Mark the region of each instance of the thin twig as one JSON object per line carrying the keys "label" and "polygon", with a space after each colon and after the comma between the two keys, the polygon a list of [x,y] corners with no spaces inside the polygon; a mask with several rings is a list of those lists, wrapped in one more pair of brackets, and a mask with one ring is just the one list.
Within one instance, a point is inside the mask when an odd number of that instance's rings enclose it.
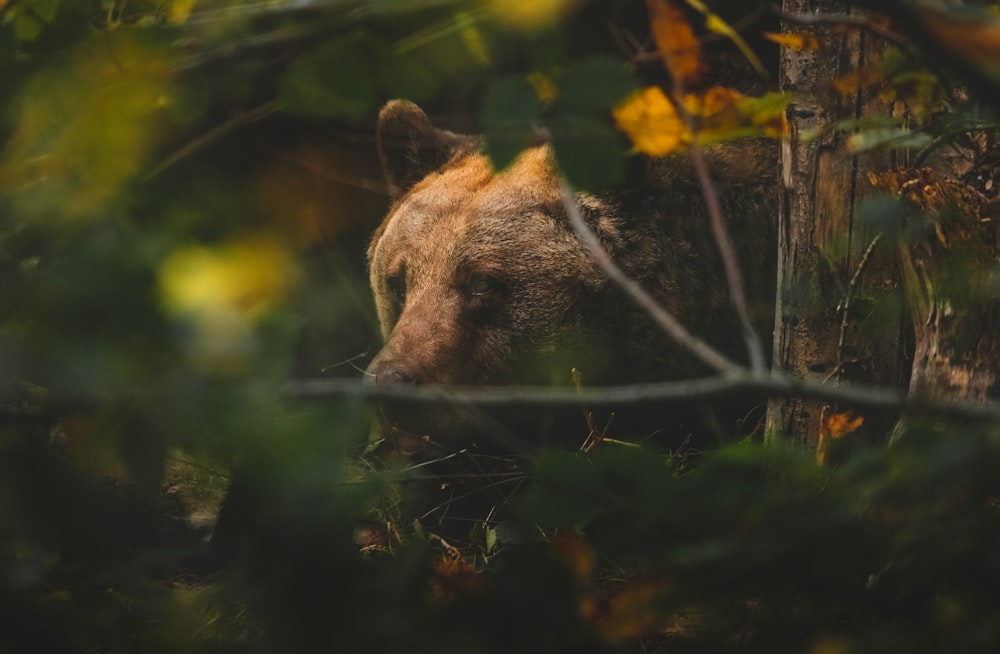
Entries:
{"label": "thin twig", "polygon": [[365,357],[369,356],[370,352],[366,349],[365,351],[335,363],[320,368],[319,372],[323,374],[335,368],[346,365],[364,375],[371,375],[366,370],[354,364],[354,362]]}
{"label": "thin twig", "polygon": [[876,235],[864,252],[860,261],[847,287],[844,300],[840,307],[842,313],[837,350],[837,360],[834,369],[824,378],[824,382],[828,382],[835,376],[839,378],[843,368],[843,355],[846,339],[846,334],[849,322],[849,313],[856,289],[862,274],[868,263],[874,250],[881,238],[882,234]]}
{"label": "thin twig", "polygon": [[[696,137],[692,139],[691,154],[692,163],[704,197],[714,239],[722,261],[731,302],[739,319],[752,370],[756,373],[763,374],[767,369],[767,362],[761,340],[753,326],[746,298],[745,286],[738,258],[727,228],[717,191],[711,177],[704,151]],[[685,91],[683,83],[678,77],[674,85],[674,105],[677,113],[683,121],[691,134],[697,135],[697,126],[693,116],[687,109],[683,102]]]}
{"label": "thin twig", "polygon": [[713,234],[723,263],[731,301],[738,315],[746,344],[752,370],[758,373],[766,372],[767,364],[761,340],[753,326],[746,298],[745,286],[737,255],[728,231],[715,186],[712,181],[703,149],[696,142],[691,149],[692,160],[706,203]]}
{"label": "thin twig", "polygon": [[389,192],[385,183],[368,178],[357,176],[342,175],[328,168],[302,157],[294,157],[280,152],[275,154],[275,158],[289,163],[309,173],[334,183],[359,189],[382,195],[388,196]]}
{"label": "thin twig", "polygon": [[280,104],[276,100],[272,100],[247,110],[235,113],[222,123],[218,125],[184,145],[165,158],[161,163],[156,166],[143,178],[147,181],[154,177],[170,166],[200,150],[239,127],[260,121],[278,112],[280,108]]}
{"label": "thin twig", "polygon": [[565,180],[560,182],[560,193],[562,202],[570,220],[572,228],[595,261],[609,277],[675,341],[712,369],[723,373],[740,369],[739,365],[729,359],[705,342],[688,331],[680,322],[643,288],[616,265],[582,217],[572,192]]}

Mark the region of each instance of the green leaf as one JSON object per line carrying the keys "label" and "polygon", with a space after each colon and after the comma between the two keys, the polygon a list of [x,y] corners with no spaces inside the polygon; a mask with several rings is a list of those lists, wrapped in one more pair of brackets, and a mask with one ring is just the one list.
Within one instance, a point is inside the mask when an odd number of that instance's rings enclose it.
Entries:
{"label": "green leaf", "polygon": [[520,513],[529,520],[551,525],[566,526],[576,528],[610,509],[609,504],[612,498],[600,474],[586,457],[579,454],[556,451],[542,453],[534,469],[537,479],[537,485],[523,497],[520,503]]}
{"label": "green leaf", "polygon": [[639,85],[631,71],[624,66],[620,60],[605,56],[595,56],[582,61],[566,74],[560,82],[559,104],[569,112],[588,112],[593,111],[606,113],[615,105],[638,89]]}
{"label": "green leaf", "polygon": [[927,145],[933,140],[931,136],[922,132],[916,132],[900,127],[893,128],[871,129],[850,135],[847,139],[847,148],[853,152],[862,152],[884,146],[894,148],[920,148]]}
{"label": "green leaf", "polygon": [[624,158],[623,149],[617,133],[611,127],[596,119],[586,116],[555,116],[549,124],[557,160],[562,171],[570,182],[577,188],[594,190],[609,187],[620,181],[624,174]]}
{"label": "green leaf", "polygon": [[406,98],[419,103],[431,98],[441,85],[441,81],[422,61],[411,53],[399,54],[393,50],[390,44],[380,40],[368,42],[368,48],[378,66],[377,75],[378,87],[384,96]]}
{"label": "green leaf", "polygon": [[45,22],[52,22],[56,16],[59,0],[34,0],[26,5],[30,12]]}
{"label": "green leaf", "polygon": [[887,234],[889,238],[894,240],[899,238],[904,218],[904,208],[898,197],[882,193],[869,196],[860,206],[858,212],[859,219],[873,230]]}
{"label": "green leaf", "polygon": [[327,43],[303,55],[290,66],[279,83],[279,96],[290,113],[311,117],[336,118],[354,121],[360,120],[373,111],[377,100],[376,80],[359,37],[349,37]]}
{"label": "green leaf", "polygon": [[596,450],[593,456],[594,464],[610,483],[624,495],[637,498],[640,504],[662,505],[663,497],[673,489],[674,471],[663,455],[645,447],[630,447],[611,444]]}
{"label": "green leaf", "polygon": [[33,41],[38,37],[42,30],[43,24],[32,16],[27,14],[22,13],[14,18],[13,26],[15,35],[18,40],[28,42]]}
{"label": "green leaf", "polygon": [[533,89],[529,83],[521,77],[506,77],[495,82],[486,92],[481,113],[488,154],[495,169],[502,170],[512,163],[519,153],[532,144],[535,138],[536,123],[541,107]]}

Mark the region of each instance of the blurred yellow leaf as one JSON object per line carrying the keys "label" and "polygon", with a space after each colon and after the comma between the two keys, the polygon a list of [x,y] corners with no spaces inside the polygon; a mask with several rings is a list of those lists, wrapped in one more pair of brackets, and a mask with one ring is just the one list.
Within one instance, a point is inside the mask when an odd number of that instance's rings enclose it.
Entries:
{"label": "blurred yellow leaf", "polygon": [[689,94],[685,96],[685,106],[692,115],[702,117],[718,116],[731,110],[745,97],[736,90],[726,87],[714,86],[699,94]]}
{"label": "blurred yellow leaf", "polygon": [[232,311],[257,319],[278,300],[284,298],[294,286],[299,275],[292,254],[278,241],[265,235],[255,235],[214,248],[199,245],[183,247],[170,254],[160,269],[160,283],[167,309],[178,314],[209,315],[222,311]]}
{"label": "blurred yellow leaf", "polygon": [[686,86],[696,83],[700,77],[702,66],[701,50],[699,41],[681,9],[672,0],[647,0],[650,22],[653,38],[668,70],[676,81]]}
{"label": "blurred yellow leaf", "polygon": [[86,215],[101,215],[101,211],[139,170],[159,135],[158,112],[170,101],[171,61],[158,49],[122,33],[110,33],[80,45],[70,61],[62,61],[37,73],[13,100],[13,130],[0,159],[0,190],[9,194],[21,215],[75,218]]}
{"label": "blurred yellow leaf", "polygon": [[802,32],[785,32],[783,33],[764,33],[764,37],[780,46],[793,50],[812,52],[820,50],[820,45],[818,40],[814,34]]}
{"label": "blurred yellow leaf", "polygon": [[455,14],[454,19],[459,29],[459,34],[462,41],[468,51],[481,66],[489,66],[491,62],[491,58],[488,46],[482,32],[479,28],[474,18],[467,12],[460,11]]}
{"label": "blurred yellow leaf", "polygon": [[173,24],[180,24],[187,20],[196,4],[197,0],[173,0],[171,5],[168,21]]}
{"label": "blurred yellow leaf", "polygon": [[539,72],[532,72],[526,78],[528,82],[534,90],[539,101],[543,104],[547,104],[553,102],[558,95],[558,88],[551,78]]}
{"label": "blurred yellow leaf", "polygon": [[159,282],[161,297],[166,310],[175,316],[188,321],[193,328],[192,340],[187,344],[194,359],[213,366],[238,364],[252,346],[254,325],[291,292],[299,279],[299,271],[292,255],[278,240],[262,233],[240,239],[215,248],[199,245],[182,247],[171,253],[162,264],[159,271]]}
{"label": "blurred yellow leaf", "polygon": [[498,20],[514,28],[529,31],[540,29],[554,23],[572,10],[580,0],[485,0],[487,7]]}

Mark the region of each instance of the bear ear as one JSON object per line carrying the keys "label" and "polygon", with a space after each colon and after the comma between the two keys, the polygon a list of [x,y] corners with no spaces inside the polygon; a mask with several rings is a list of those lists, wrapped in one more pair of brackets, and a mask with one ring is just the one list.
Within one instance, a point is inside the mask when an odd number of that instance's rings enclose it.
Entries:
{"label": "bear ear", "polygon": [[428,174],[442,167],[459,151],[469,151],[476,147],[476,138],[434,128],[426,114],[416,104],[403,100],[391,100],[380,111],[376,131],[376,141],[379,158],[393,198],[398,198]]}

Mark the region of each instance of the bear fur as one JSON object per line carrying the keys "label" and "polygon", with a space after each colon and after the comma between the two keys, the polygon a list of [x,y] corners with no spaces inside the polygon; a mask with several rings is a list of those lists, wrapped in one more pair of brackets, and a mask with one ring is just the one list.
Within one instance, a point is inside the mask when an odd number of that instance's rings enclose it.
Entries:
{"label": "bear fur", "polygon": [[[506,171],[494,172],[478,138],[437,129],[418,106],[398,99],[383,107],[377,125],[377,147],[393,200],[368,249],[369,272],[384,344],[367,369],[368,380],[376,384],[406,384],[457,387],[507,385],[570,385],[572,368],[579,371],[586,386],[691,378],[711,371],[673,341],[606,276],[575,235],[560,197],[558,172],[548,145],[529,147]],[[703,194],[687,155],[634,160],[635,173],[623,187],[605,193],[576,196],[581,213],[616,263],[694,333],[736,360],[745,360],[745,350],[710,227]],[[710,148],[706,152],[763,339],[768,342],[773,323],[777,197],[777,152],[773,143],[754,140]],[[404,409],[383,406],[383,432],[458,441],[471,433],[468,417],[447,408]],[[512,424],[509,415],[498,417],[503,424]]]}

